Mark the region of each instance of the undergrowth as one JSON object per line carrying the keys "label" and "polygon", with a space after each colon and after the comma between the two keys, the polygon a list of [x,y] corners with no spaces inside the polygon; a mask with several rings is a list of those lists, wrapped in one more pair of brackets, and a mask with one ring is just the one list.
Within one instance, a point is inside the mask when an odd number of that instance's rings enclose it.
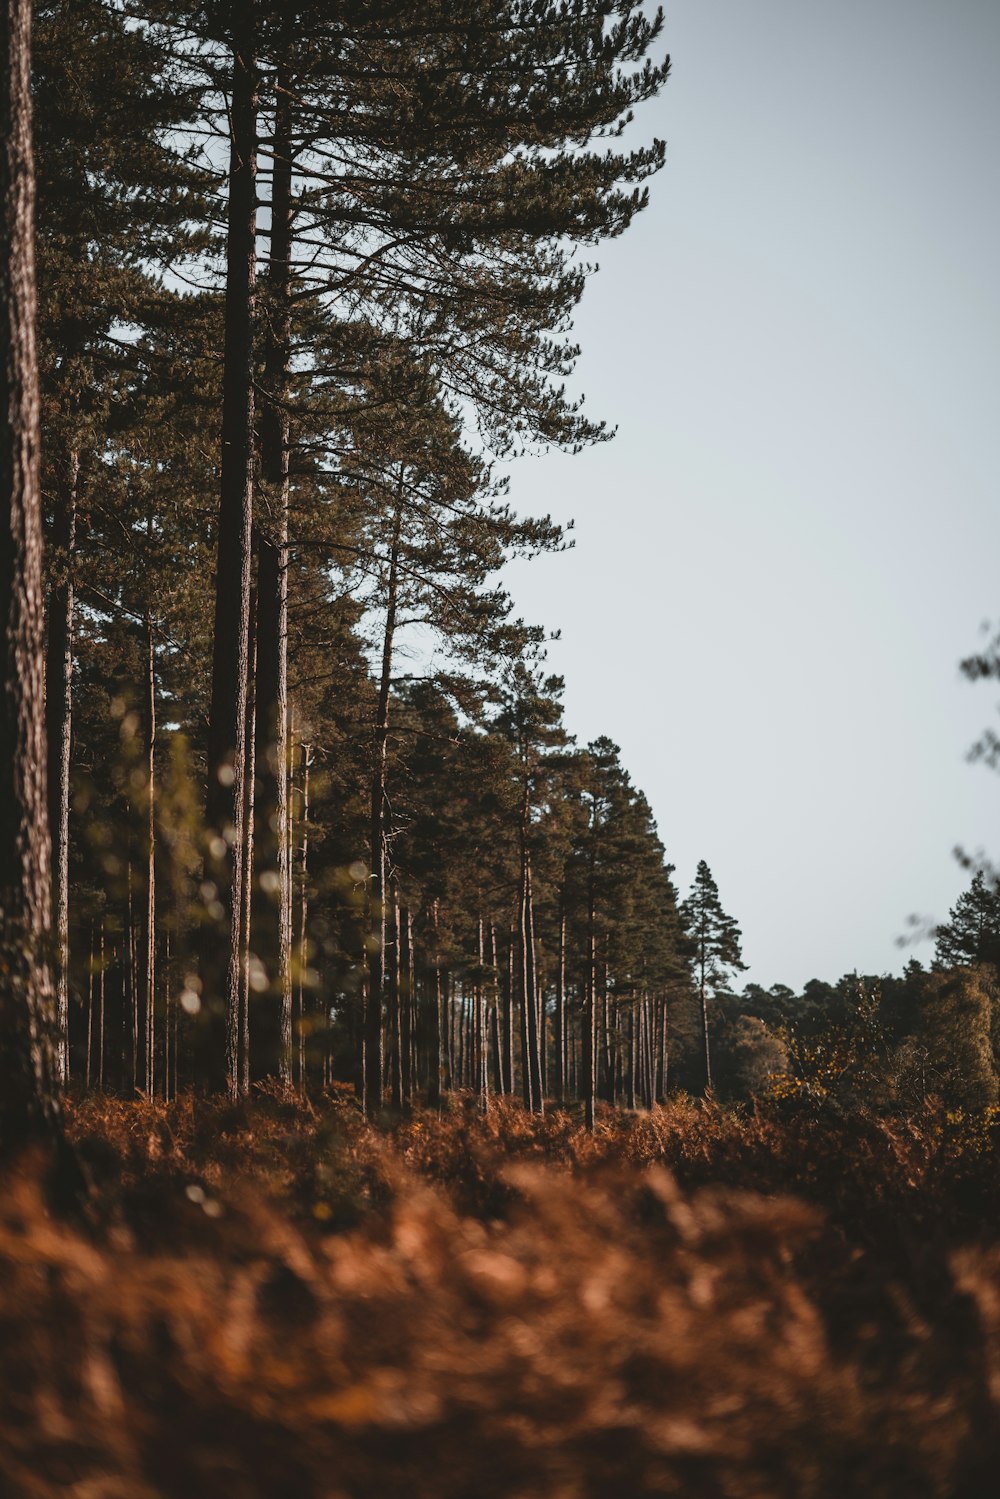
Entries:
{"label": "undergrowth", "polygon": [[413,1496],[417,1499],[573,1499],[665,1495],[728,1499],[861,1495],[977,1499],[993,1491],[1000,1455],[1000,1217],[994,1123],[929,1109],[918,1119],[891,1121],[786,1105],[739,1113],[680,1100],[646,1115],[603,1114],[592,1137],[564,1112],[533,1119],[510,1105],[481,1116],[471,1101],[369,1128],[344,1096],[306,1102],[265,1095],[235,1108],[184,1099],[170,1106],[92,1099],[72,1109],[69,1127],[93,1189],[84,1222],[60,1222],[46,1207],[38,1169],[28,1160],[5,1179],[0,1206],[0,1493],[32,1499],[209,1499]]}

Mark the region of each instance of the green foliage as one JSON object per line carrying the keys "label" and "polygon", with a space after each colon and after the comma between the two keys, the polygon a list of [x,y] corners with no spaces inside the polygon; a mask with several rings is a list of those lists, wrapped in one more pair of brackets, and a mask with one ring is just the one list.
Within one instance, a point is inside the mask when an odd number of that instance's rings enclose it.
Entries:
{"label": "green foliage", "polygon": [[706,862],[702,859],[698,865],[691,892],[679,909],[702,991],[708,986],[716,988],[725,983],[729,973],[744,971],[741,948],[741,933],[735,920],[724,912],[719,897],[718,887]]}
{"label": "green foliage", "polygon": [[852,994],[842,1021],[833,1021],[817,1034],[804,1034],[792,1025],[782,1034],[788,1057],[788,1070],[774,1079],[771,1091],[776,1098],[795,1098],[848,1110],[874,1107],[884,1099],[888,1046],[880,1018],[881,990],[878,982],[855,977]]}
{"label": "green foliage", "polygon": [[1000,893],[992,880],[988,882],[982,871],[977,871],[968,890],[958,900],[949,914],[949,921],[936,929],[935,963],[942,968],[989,963],[995,968],[1000,966]]}

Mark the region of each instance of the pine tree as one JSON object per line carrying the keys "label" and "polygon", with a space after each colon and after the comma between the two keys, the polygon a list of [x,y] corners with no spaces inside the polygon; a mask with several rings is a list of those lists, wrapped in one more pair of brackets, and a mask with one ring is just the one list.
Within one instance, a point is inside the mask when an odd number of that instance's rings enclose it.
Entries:
{"label": "pine tree", "polygon": [[3,320],[0,356],[0,803],[0,964],[0,1071],[2,1075],[0,1149],[6,1151],[29,1138],[58,1139],[60,1121],[49,939],[51,930],[50,837],[46,805],[41,500],[39,477],[39,391],[37,358],[34,235],[35,184],[30,89],[30,0],[7,0],[0,17],[0,311]]}
{"label": "pine tree", "polygon": [[121,335],[179,308],[179,299],[155,284],[153,262],[182,256],[193,243],[187,216],[204,206],[193,190],[204,185],[203,175],[158,147],[158,138],[185,119],[189,101],[166,77],[166,57],[146,34],[101,0],[45,0],[35,8],[33,88],[37,121],[39,353],[42,406],[42,490],[47,523],[47,677],[48,799],[53,851],[54,951],[58,1023],[57,1059],[64,1077],[69,1067],[69,906],[71,745],[80,569],[99,532],[92,515],[107,499],[109,446],[133,418],[138,349]]}
{"label": "pine tree", "polygon": [[992,881],[988,883],[982,872],[976,872],[969,889],[961,895],[949,913],[949,921],[938,927],[936,933],[935,966],[943,968],[986,963],[1000,968],[1000,892]]}
{"label": "pine tree", "polygon": [[712,1090],[712,1077],[708,999],[708,990],[721,984],[729,971],[745,971],[741,950],[741,933],[734,919],[725,913],[720,902],[718,888],[707,864],[703,859],[698,865],[690,895],[680,908],[681,916],[691,948],[698,987],[704,1038],[705,1092]]}

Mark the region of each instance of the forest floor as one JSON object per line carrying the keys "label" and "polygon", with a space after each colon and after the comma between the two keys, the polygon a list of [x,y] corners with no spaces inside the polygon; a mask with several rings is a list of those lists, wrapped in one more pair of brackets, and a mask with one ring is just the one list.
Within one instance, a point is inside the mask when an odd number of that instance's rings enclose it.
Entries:
{"label": "forest floor", "polygon": [[0,1493],[13,1499],[258,1499],[390,1499],[645,1499],[785,1499],[994,1495],[1000,1466],[1000,1136],[995,1125],[934,1112],[904,1123],[843,1116],[799,1104],[741,1113],[679,1101],[644,1115],[603,1114],[593,1139],[566,1113],[535,1120],[507,1105],[483,1120],[470,1102],[370,1129],[346,1096],[294,1103],[266,1096],[242,1107],[90,1101],[70,1107],[70,1130],[93,1187],[84,1218],[69,1222],[46,1207],[40,1171],[25,1161],[0,1186]]}

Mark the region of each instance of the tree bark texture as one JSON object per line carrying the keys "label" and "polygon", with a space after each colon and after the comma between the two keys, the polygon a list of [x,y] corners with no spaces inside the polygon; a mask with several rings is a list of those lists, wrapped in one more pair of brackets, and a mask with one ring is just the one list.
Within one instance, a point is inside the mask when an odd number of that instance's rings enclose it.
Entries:
{"label": "tree bark texture", "polygon": [[582,1043],[582,1088],[585,1110],[585,1126],[588,1131],[593,1131],[595,1119],[596,1072],[595,1065],[595,1004],[597,981],[597,965],[594,896],[591,888],[589,908],[588,956]]}
{"label": "tree bark texture", "polygon": [[144,954],[143,967],[145,1020],[144,1033],[145,1043],[144,1086],[148,1098],[153,1099],[155,1092],[155,999],[156,975],[156,882],[155,859],[156,849],[155,826],[156,804],[155,769],[156,718],[155,646],[152,619],[147,614],[146,627],[147,669],[143,711],[146,760],[146,908],[144,924]]}
{"label": "tree bark texture", "polygon": [[523,1018],[522,1038],[527,1050],[523,1060],[525,1101],[529,1109],[540,1113],[544,1112],[544,1106],[539,1037],[539,1025],[533,920],[533,906],[530,852],[527,845],[528,792],[526,783],[524,798],[524,818],[522,824],[521,853],[522,878],[520,922]]}
{"label": "tree bark texture", "polygon": [[6,1151],[31,1138],[58,1138],[60,1131],[54,1002],[50,955],[51,911],[51,849],[46,789],[41,501],[39,475],[39,416],[34,249],[34,178],[30,85],[31,6],[28,0],[4,0],[0,18],[0,310],[3,319],[0,376],[0,808],[0,961],[7,970],[0,987],[0,1149]]}
{"label": "tree bark texture", "polygon": [[564,902],[561,894],[559,910],[559,930],[556,968],[555,1019],[555,1051],[554,1090],[557,1103],[562,1106],[565,1099],[567,1083],[566,1008],[566,916]]}
{"label": "tree bark texture", "polygon": [[256,809],[254,803],[256,748],[255,724],[258,635],[258,591],[252,585],[248,629],[248,661],[246,707],[246,773],[244,781],[243,826],[243,846],[240,876],[241,956],[237,1092],[242,1096],[248,1096],[250,1090],[251,1000],[256,980],[256,967],[251,949],[252,894],[256,827]]}
{"label": "tree bark texture", "polygon": [[210,844],[209,866],[222,910],[222,941],[212,932],[203,950],[207,958],[202,997],[205,1008],[205,1080],[210,1089],[235,1096],[238,1082],[239,1004],[241,961],[240,876],[243,841],[243,816],[246,749],[246,695],[251,558],[254,422],[253,338],[256,274],[256,91],[253,22],[248,9],[234,11],[238,18],[233,44],[233,63],[224,350],[221,479],[206,812]]}
{"label": "tree bark texture", "polygon": [[266,991],[255,997],[252,1054],[253,1076],[258,1079],[275,1073],[284,1086],[292,1081],[291,877],[287,834],[288,690],[287,686],[289,442],[288,389],[291,354],[290,274],[292,227],[292,164],[290,79],[282,68],[277,77],[271,206],[270,251],[264,326],[264,369],[261,423],[262,512],[258,517],[258,626],[256,685],[255,837],[254,948],[270,980]]}
{"label": "tree bark texture", "polygon": [[702,1020],[704,1043],[705,1077],[705,1087],[704,1091],[706,1096],[712,1092],[713,1086],[711,1062],[710,1032],[707,999],[706,976],[706,956],[704,939],[702,940],[700,954],[700,980],[699,985],[701,1014]]}
{"label": "tree bark texture", "polygon": [[382,1035],[387,967],[386,963],[387,857],[386,852],[385,781],[392,661],[396,615],[399,549],[402,513],[401,494],[395,508],[390,550],[386,613],[380,678],[373,737],[373,755],[370,802],[370,868],[367,945],[368,963],[368,1004],[365,1029],[366,1051],[366,1106],[370,1117],[379,1113],[383,1091],[384,1049]]}
{"label": "tree bark texture", "polygon": [[49,596],[46,672],[46,712],[48,767],[48,807],[52,846],[53,925],[54,939],[53,961],[56,998],[56,1067],[62,1085],[69,1077],[69,820],[72,713],[74,607],[74,563],[79,455],[75,449],[68,450],[55,500],[52,543],[56,553],[55,579]]}
{"label": "tree bark texture", "polygon": [[311,744],[302,742],[302,801],[299,896],[299,931],[297,973],[298,1048],[300,1087],[305,1090],[307,1079],[306,1039],[307,1031],[305,1010],[309,959],[307,928],[308,924],[308,866],[309,844],[310,774],[313,761],[313,748]]}

